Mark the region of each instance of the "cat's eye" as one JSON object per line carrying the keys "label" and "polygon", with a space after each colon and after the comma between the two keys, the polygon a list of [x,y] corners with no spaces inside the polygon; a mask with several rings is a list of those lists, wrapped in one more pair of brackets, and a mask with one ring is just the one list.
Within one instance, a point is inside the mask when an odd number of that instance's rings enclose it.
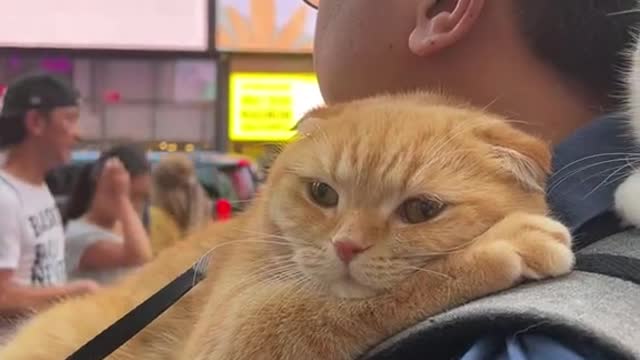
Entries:
{"label": "cat's eye", "polygon": [[319,206],[328,208],[337,206],[339,199],[339,195],[332,187],[325,183],[316,181],[309,183],[309,194],[312,200]]}
{"label": "cat's eye", "polygon": [[445,204],[439,201],[431,199],[412,198],[405,201],[398,209],[398,213],[403,221],[409,224],[416,224],[428,221],[434,218],[444,210]]}

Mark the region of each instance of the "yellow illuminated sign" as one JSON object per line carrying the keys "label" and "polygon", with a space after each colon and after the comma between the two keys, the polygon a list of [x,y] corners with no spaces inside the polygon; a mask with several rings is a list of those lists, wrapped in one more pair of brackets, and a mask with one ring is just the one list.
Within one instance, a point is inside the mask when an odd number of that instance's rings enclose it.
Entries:
{"label": "yellow illuminated sign", "polygon": [[295,133],[292,129],[303,114],[321,104],[322,100],[315,75],[310,73],[232,73],[230,77],[229,108],[229,138],[233,141],[273,141],[277,142],[289,140]]}

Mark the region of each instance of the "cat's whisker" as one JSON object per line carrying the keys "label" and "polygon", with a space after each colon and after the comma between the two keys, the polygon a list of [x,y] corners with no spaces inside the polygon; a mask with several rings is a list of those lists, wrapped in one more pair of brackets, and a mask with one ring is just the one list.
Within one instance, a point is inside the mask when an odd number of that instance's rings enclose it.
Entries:
{"label": "cat's whisker", "polygon": [[268,279],[274,276],[279,274],[296,268],[297,264],[293,261],[287,258],[286,258],[275,260],[275,263],[267,263],[257,266],[249,271],[244,277],[241,281],[252,279],[255,277],[255,279],[263,278],[264,279]]}
{"label": "cat's whisker", "polygon": [[268,298],[264,301],[262,306],[255,313],[256,316],[260,314],[270,303],[277,295],[281,299],[279,308],[286,304],[286,300],[290,295],[291,293],[296,291],[299,287],[303,286],[308,279],[304,276],[301,278],[288,283],[282,288],[276,291]]}
{"label": "cat's whisker", "polygon": [[250,234],[259,236],[270,239],[281,240],[287,243],[287,244],[292,243],[302,243],[302,241],[301,240],[290,237],[268,233],[245,229],[239,229],[238,231],[244,232]]}
{"label": "cat's whisker", "polygon": [[452,279],[452,277],[446,274],[436,271],[424,268],[418,267],[406,266],[403,268],[410,270],[416,271],[423,272],[430,274],[450,280]]}
{"label": "cat's whisker", "polygon": [[227,201],[231,204],[234,205],[239,204],[243,204],[250,203],[254,201],[253,199],[250,199],[246,200],[239,200]]}
{"label": "cat's whisker", "polygon": [[260,274],[255,274],[251,278],[247,279],[243,279],[242,281],[230,288],[230,291],[236,292],[237,291],[243,292],[246,291],[255,291],[256,287],[270,288],[274,287],[278,284],[288,283],[297,279],[299,279],[299,274],[295,273],[293,270],[289,269],[288,271],[281,271],[280,273],[276,273],[270,274],[268,279],[263,279]]}
{"label": "cat's whisker", "polygon": [[285,280],[291,278],[298,278],[299,272],[294,264],[291,266],[278,268],[276,269],[271,269],[268,271],[256,272],[250,277],[246,279],[246,283],[253,282],[260,284],[265,284]]}
{"label": "cat's whisker", "polygon": [[271,273],[266,277],[261,274],[256,274],[253,278],[248,280],[248,282],[252,282],[251,287],[255,285],[266,286],[273,286],[277,284],[285,283],[299,279],[301,275],[299,271],[293,267],[286,269],[280,269]]}
{"label": "cat's whisker", "polygon": [[192,286],[195,286],[198,281],[207,276],[207,274],[210,262],[212,255],[203,255],[197,262],[193,267],[194,272],[192,282]]}
{"label": "cat's whisker", "polygon": [[510,119],[504,119],[503,121],[509,124],[514,125],[524,125],[528,127],[541,127],[541,125],[539,124],[535,124],[529,121],[524,120]]}
{"label": "cat's whisker", "polygon": [[[613,166],[599,171],[589,176],[582,181],[585,182],[595,178],[601,177],[605,174],[610,172],[618,166]],[[631,168],[631,170],[635,170],[635,162],[630,161],[626,161],[628,162],[620,167],[624,168],[628,168],[627,167]],[[617,169],[613,171],[617,171],[620,169]]]}
{"label": "cat's whisker", "polygon": [[618,16],[623,15],[632,14],[640,12],[640,9],[630,9],[626,10],[607,13],[606,16]]}
{"label": "cat's whisker", "polygon": [[282,242],[273,241],[257,239],[236,239],[223,242],[207,250],[203,255],[203,257],[207,256],[211,256],[214,252],[216,250],[223,247],[239,243],[249,243],[264,244],[275,245],[286,246],[290,246],[290,244]]}
{"label": "cat's whisker", "polygon": [[428,260],[437,258],[452,254],[454,254],[461,251],[462,250],[447,252],[439,253],[417,253],[408,255],[404,255],[394,256],[393,259],[400,260],[408,260],[412,261],[417,260],[423,260],[427,261]]}
{"label": "cat's whisker", "polygon": [[[596,189],[591,191],[585,198],[604,184],[608,184],[610,178],[615,176],[617,179],[620,174],[624,178],[625,176],[629,176],[631,172],[633,172],[635,168],[634,164],[629,162],[621,166],[616,165],[616,166],[609,167],[580,181],[583,184],[595,178],[602,178],[606,174],[608,174],[605,179],[595,186]],[[619,173],[622,172],[622,174]]]}
{"label": "cat's whisker", "polygon": [[480,109],[483,111],[487,111],[504,95],[499,95],[501,96],[497,96],[483,107]]}
{"label": "cat's whisker", "polygon": [[271,263],[256,267],[255,269],[251,271],[238,281],[235,288],[241,285],[248,284],[252,283],[261,278],[265,281],[276,278],[281,275],[290,273],[294,275],[297,263],[291,261],[289,262],[283,262],[275,264]]}
{"label": "cat's whisker", "polygon": [[[630,161],[639,161],[640,159],[636,159],[629,157],[621,158],[606,160],[586,165],[572,170],[568,173],[562,175],[562,178],[572,176],[587,169],[603,165],[610,164],[622,163],[626,163]],[[616,167],[618,165],[614,165],[604,170],[609,170]],[[556,173],[552,176],[555,178],[561,177]],[[564,171],[568,171],[568,169]]]}
{"label": "cat's whisker", "polygon": [[293,266],[298,264],[288,256],[284,256],[273,257],[269,257],[268,261],[264,261],[253,268],[255,272],[265,271],[269,269],[279,269],[286,265],[287,266]]}
{"label": "cat's whisker", "polygon": [[[640,154],[636,153],[613,152],[609,153],[602,153],[584,157],[565,165],[561,168],[554,171],[553,177],[557,178],[565,176],[564,172],[571,171],[580,170],[580,168],[576,169],[575,167],[579,164],[586,161],[591,160],[604,158],[606,162],[613,161],[640,161]],[[600,164],[603,162],[598,162],[590,165]]]}
{"label": "cat's whisker", "polygon": [[289,239],[283,239],[274,234],[272,234],[264,232],[260,232],[252,230],[240,228],[235,228],[234,230],[241,233],[245,233],[252,236],[248,239],[271,239],[269,240],[274,241],[279,240],[277,241],[283,244],[289,244]]}
{"label": "cat's whisker", "polygon": [[[425,257],[447,255],[463,251],[476,242],[479,238],[475,238],[465,242],[449,248],[435,251],[425,251],[424,247],[412,246],[402,242],[403,241],[407,241],[401,237],[401,236],[397,234],[393,236],[394,239],[399,240],[399,244],[401,245],[403,250],[411,251],[411,254],[399,256],[394,256],[397,258]],[[423,238],[423,242],[428,240]]]}
{"label": "cat's whisker", "polygon": [[597,158],[606,157],[624,157],[632,159],[634,158],[638,159],[640,158],[640,154],[631,152],[610,152],[608,153],[601,153],[583,157],[563,166],[562,168],[555,170],[555,174],[559,174],[571,167],[585,161]]}
{"label": "cat's whisker", "polygon": [[291,276],[298,277],[301,273],[298,268],[298,264],[294,262],[288,262],[290,263],[280,265],[280,263],[278,267],[273,267],[269,273],[266,272],[257,274],[265,280],[263,281],[278,280]]}
{"label": "cat's whisker", "polygon": [[[610,181],[612,179],[617,179],[624,178],[629,175],[628,172],[624,173],[624,170],[632,171],[633,169],[628,162],[627,164],[621,167],[610,174],[601,182],[585,195],[583,198],[584,199],[588,198],[590,196],[598,190],[603,186],[607,185]],[[620,172],[623,172],[623,174],[620,174]],[[618,175],[617,177],[615,176]]]}
{"label": "cat's whisker", "polygon": [[613,163],[626,162],[629,160],[627,159],[615,159],[613,160],[609,160],[603,161],[585,166],[574,171],[560,179],[552,183],[549,187],[547,191],[548,194],[552,194],[559,186],[572,177],[582,172],[595,167]]}
{"label": "cat's whisker", "polygon": [[418,255],[425,256],[425,255],[432,256],[446,255],[463,251],[467,249],[477,241],[477,237],[473,239],[465,242],[458,245],[452,246],[452,247],[439,250],[425,250],[424,247],[407,246],[404,248],[412,252],[408,256],[414,255]]}
{"label": "cat's whisker", "polygon": [[622,173],[624,174],[620,174],[617,176],[612,178],[603,184],[603,186],[607,186],[611,184],[616,183],[628,177],[630,175],[626,173]]}

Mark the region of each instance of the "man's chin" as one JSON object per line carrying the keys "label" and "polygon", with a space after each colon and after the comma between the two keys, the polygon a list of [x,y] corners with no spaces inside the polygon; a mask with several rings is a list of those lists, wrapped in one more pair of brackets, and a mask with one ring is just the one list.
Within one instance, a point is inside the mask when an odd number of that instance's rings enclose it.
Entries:
{"label": "man's chin", "polygon": [[61,155],[61,161],[66,164],[71,162],[73,157],[73,153],[72,150],[68,150],[70,151],[66,151],[62,154]]}
{"label": "man's chin", "polygon": [[57,168],[57,167],[69,164],[72,160],[72,155],[71,153],[63,152],[56,152],[58,153],[51,152],[50,155],[47,160],[48,163],[51,168]]}
{"label": "man's chin", "polygon": [[361,299],[365,299],[377,296],[380,292],[367,286],[362,285],[351,279],[342,279],[335,281],[329,285],[329,290],[331,294],[339,298],[356,300]]}

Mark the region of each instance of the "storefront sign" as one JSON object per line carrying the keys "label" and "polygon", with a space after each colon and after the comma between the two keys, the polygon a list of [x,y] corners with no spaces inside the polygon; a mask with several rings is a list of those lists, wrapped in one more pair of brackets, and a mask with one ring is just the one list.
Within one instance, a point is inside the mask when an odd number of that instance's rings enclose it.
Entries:
{"label": "storefront sign", "polygon": [[292,129],[300,118],[308,111],[323,103],[315,75],[310,73],[234,73],[230,75],[229,138],[233,141],[273,141],[277,142],[289,140],[295,133]]}

